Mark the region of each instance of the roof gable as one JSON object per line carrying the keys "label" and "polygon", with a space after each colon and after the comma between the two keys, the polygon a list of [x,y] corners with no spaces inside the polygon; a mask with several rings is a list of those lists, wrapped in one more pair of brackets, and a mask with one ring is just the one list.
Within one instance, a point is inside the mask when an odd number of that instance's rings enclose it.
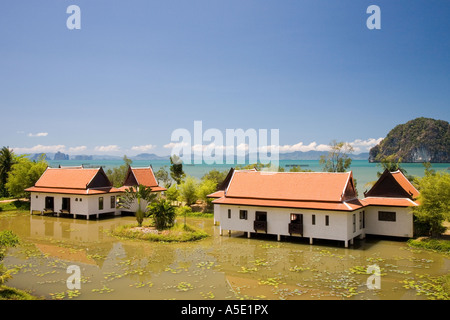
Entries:
{"label": "roof gable", "polygon": [[400,170],[391,173],[394,178],[399,184],[402,188],[410,194],[413,199],[418,197],[420,193],[419,192]]}
{"label": "roof gable", "polygon": [[151,167],[139,168],[135,168],[129,167],[126,179],[125,178],[124,186],[130,186],[143,185],[149,187],[157,187],[158,183],[154,175],[153,171]]}
{"label": "roof gable", "polygon": [[386,169],[377,181],[370,190],[364,193],[365,197],[385,197],[408,198],[413,199],[419,195],[419,193],[404,175],[401,171],[391,172]]}

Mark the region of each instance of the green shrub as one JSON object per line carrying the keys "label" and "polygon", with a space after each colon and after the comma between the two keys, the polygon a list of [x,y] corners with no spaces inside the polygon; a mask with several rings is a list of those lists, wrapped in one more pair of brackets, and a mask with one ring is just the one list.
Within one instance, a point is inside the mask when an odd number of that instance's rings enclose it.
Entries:
{"label": "green shrub", "polygon": [[162,230],[167,229],[173,226],[174,224],[176,214],[175,212],[175,208],[171,205],[169,201],[164,199],[160,199],[159,201],[152,204],[148,206],[149,210],[148,211],[149,214],[153,219],[157,230]]}
{"label": "green shrub", "polygon": [[181,206],[176,208],[176,215],[179,216],[190,216],[192,213],[193,212],[191,207],[187,206]]}
{"label": "green shrub", "polygon": [[441,239],[419,238],[420,239],[411,239],[407,242],[409,246],[426,249],[437,251],[445,253],[450,254],[450,242],[449,240]]}

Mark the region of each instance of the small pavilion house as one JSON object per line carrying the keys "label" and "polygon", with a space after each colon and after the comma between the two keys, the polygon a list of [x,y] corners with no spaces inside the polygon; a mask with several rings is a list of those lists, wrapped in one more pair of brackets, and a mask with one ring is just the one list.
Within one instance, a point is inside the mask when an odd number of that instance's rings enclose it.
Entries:
{"label": "small pavilion house", "polygon": [[[136,168],[129,167],[123,186],[119,188],[121,191],[125,192],[126,189],[136,187],[140,185],[151,188],[152,192],[161,192],[167,190],[164,188],[159,186],[156,178],[154,174],[151,166],[148,167]],[[133,213],[133,214],[137,211],[138,205],[136,201],[128,208],[123,208],[122,211],[124,213]],[[145,207],[149,204],[144,200],[141,207]]]}
{"label": "small pavilion house", "polygon": [[418,204],[413,200],[419,194],[400,171],[393,173],[385,172],[372,189],[367,192],[364,199],[358,199],[352,172],[340,173],[312,172],[282,172],[246,171],[233,170],[232,175],[223,188],[210,195],[213,199],[215,221],[220,224],[220,235],[224,230],[244,232],[250,238],[252,233],[263,233],[276,235],[278,240],[283,236],[306,237],[312,245],[314,239],[343,240],[345,247],[353,243],[353,238],[364,238],[367,234],[412,237],[412,214],[410,208]]}
{"label": "small pavilion house", "polygon": [[120,212],[117,206],[117,198],[122,192],[119,188],[114,188],[102,168],[93,169],[80,167],[54,168],[48,167],[33,187],[26,189],[31,195],[31,213],[37,213],[63,215],[71,215],[75,218],[78,216],[85,216],[87,220],[91,216],[99,217],[104,214],[119,214]]}
{"label": "small pavilion house", "polygon": [[413,237],[413,216],[411,208],[419,205],[416,199],[418,198],[419,192],[404,175],[400,170],[393,172],[386,170],[384,172],[370,190],[364,194],[365,198],[361,200],[365,204],[366,220],[366,234],[372,234],[402,237]]}
{"label": "small pavilion house", "polygon": [[[99,218],[100,215],[120,215],[124,209],[118,206],[118,197],[124,193],[127,188],[141,184],[152,188],[153,192],[160,192],[166,189],[159,187],[154,175],[151,167],[141,168],[129,168],[123,187],[117,188],[113,187],[107,176],[102,168],[91,169],[80,166],[78,167],[70,167],[48,168],[46,170],[33,187],[26,189],[31,194],[31,213],[66,215],[70,215],[74,217],[82,216],[88,219],[92,216]],[[132,212],[137,205],[133,204],[129,211]]]}

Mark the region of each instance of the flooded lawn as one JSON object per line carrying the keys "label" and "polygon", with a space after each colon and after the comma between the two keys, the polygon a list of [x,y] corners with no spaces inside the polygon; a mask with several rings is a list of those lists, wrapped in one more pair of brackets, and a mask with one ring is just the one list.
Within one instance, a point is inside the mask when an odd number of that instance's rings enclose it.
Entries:
{"label": "flooded lawn", "polygon": [[[409,248],[404,241],[377,239],[355,240],[355,245],[344,249],[343,243],[316,240],[314,246],[301,239],[284,238],[278,243],[276,237],[257,235],[248,240],[242,233],[220,236],[218,228],[213,225],[213,219],[188,218],[188,223],[201,228],[212,236],[199,242],[181,243],[159,243],[119,239],[109,235],[108,231],[120,225],[135,222],[134,217],[119,217],[95,221],[78,219],[34,216],[27,214],[1,214],[0,219],[0,230],[13,230],[22,241],[20,246],[9,249],[4,261],[6,267],[13,270],[13,277],[6,285],[32,291],[35,295],[50,299],[260,299],[413,299],[442,298],[443,293],[439,291],[438,277],[448,274],[450,267],[450,258],[442,254]],[[71,265],[79,266],[81,271],[81,290],[68,290],[66,283],[69,275],[66,268]],[[371,275],[366,272],[369,265],[380,270],[379,289],[368,289],[367,282]],[[374,279],[370,284],[378,284]]]}

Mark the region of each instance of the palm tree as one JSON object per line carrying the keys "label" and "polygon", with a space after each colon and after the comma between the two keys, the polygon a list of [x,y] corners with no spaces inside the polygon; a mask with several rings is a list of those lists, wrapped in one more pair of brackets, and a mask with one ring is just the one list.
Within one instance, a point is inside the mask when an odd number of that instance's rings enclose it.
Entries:
{"label": "palm tree", "polygon": [[14,153],[7,147],[3,147],[0,151],[0,197],[5,197],[9,195],[5,185],[7,181],[8,175],[14,162]]}
{"label": "palm tree", "polygon": [[124,208],[130,209],[133,204],[137,202],[138,207],[136,213],[136,218],[139,227],[141,227],[146,213],[147,211],[147,207],[142,208],[143,201],[150,203],[156,199],[157,195],[156,193],[153,193],[151,188],[143,185],[139,185],[134,187],[130,187],[125,190],[125,194],[121,197],[120,206]]}

